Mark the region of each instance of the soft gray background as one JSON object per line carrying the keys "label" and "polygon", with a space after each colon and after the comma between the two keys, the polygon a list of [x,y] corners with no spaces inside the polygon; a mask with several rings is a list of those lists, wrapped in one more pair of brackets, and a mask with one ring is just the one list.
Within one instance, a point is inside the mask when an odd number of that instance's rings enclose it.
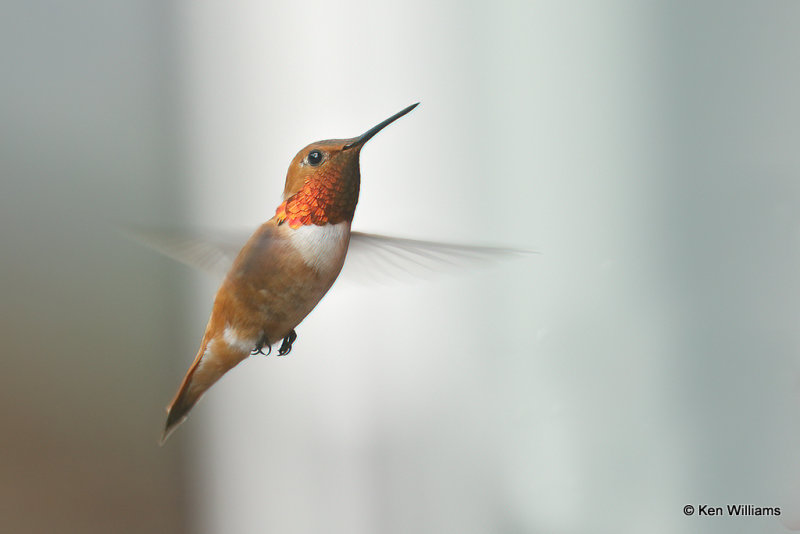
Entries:
{"label": "soft gray background", "polygon": [[[800,4],[792,2],[609,2],[379,3],[353,0],[345,3],[92,2],[7,4],[0,19],[0,279],[4,373],[0,374],[0,530],[11,532],[196,532],[200,533],[547,532],[781,532],[800,525],[798,282]],[[212,281],[119,237],[114,225],[131,223],[252,228],[275,212],[289,159],[309,141],[355,135],[418,99],[422,105],[372,140],[362,154],[362,194],[354,225],[359,230],[422,238],[538,249],[542,255],[472,272],[380,287],[342,279],[300,328],[292,356],[250,359],[216,385],[164,449],[155,446],[167,404],[196,351],[216,286]],[[782,506],[781,518],[684,518],[684,504]]]}

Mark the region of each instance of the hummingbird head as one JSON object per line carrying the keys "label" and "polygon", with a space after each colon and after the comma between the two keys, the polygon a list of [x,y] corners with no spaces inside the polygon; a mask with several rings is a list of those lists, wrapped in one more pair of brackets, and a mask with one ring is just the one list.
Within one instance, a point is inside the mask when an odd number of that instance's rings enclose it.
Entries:
{"label": "hummingbird head", "polygon": [[295,228],[305,225],[335,224],[339,222],[352,220],[358,198],[360,183],[359,159],[360,151],[364,144],[386,126],[414,109],[419,103],[415,103],[392,116],[361,135],[350,139],[328,140],[313,143],[300,150],[289,165],[283,197],[284,201],[275,212],[279,224],[288,223],[290,227]]}

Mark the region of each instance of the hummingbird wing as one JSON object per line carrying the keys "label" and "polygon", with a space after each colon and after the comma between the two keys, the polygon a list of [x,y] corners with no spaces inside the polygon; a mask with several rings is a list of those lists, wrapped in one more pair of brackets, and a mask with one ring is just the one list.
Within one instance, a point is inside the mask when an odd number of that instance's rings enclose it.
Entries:
{"label": "hummingbird wing", "polygon": [[424,278],[433,273],[520,257],[536,253],[531,251],[502,247],[493,247],[447,243],[395,237],[359,232],[352,232],[348,253],[342,274],[350,278],[357,273],[359,281],[368,280],[379,282],[401,280],[410,276],[416,278]]}
{"label": "hummingbird wing", "polygon": [[[356,231],[351,233],[349,249],[341,277],[362,282],[378,282],[402,280],[406,278],[424,278],[433,273],[531,255],[537,252],[511,248],[478,246],[393,237]],[[236,231],[156,229],[136,228],[127,232],[130,236],[175,260],[213,275],[221,277],[225,275],[250,234]]]}
{"label": "hummingbird wing", "polygon": [[238,253],[247,241],[252,232],[200,230],[195,231],[176,229],[136,227],[123,230],[128,236],[179,262],[212,275],[222,277],[227,273]]}

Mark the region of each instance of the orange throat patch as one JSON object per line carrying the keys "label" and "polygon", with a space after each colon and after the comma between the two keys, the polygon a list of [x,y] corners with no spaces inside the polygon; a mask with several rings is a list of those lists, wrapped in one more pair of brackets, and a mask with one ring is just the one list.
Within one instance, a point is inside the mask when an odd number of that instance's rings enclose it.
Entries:
{"label": "orange throat patch", "polygon": [[294,229],[307,225],[315,225],[336,224],[343,221],[352,220],[358,196],[358,183],[348,187],[340,181],[337,182],[310,180],[305,182],[301,190],[281,203],[276,210],[276,217],[279,225],[285,222]]}

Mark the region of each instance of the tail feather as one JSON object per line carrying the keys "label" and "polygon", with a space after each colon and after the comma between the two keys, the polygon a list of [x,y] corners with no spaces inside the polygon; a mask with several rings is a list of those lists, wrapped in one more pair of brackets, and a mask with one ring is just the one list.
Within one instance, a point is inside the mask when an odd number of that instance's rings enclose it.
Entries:
{"label": "tail feather", "polygon": [[[167,408],[167,420],[160,440],[159,445],[163,446],[166,441],[178,426],[188,418],[188,413],[194,405],[199,399],[201,395],[190,395],[189,390],[188,383],[184,382],[176,397]],[[187,374],[187,378],[191,375]]]}
{"label": "tail feather", "polygon": [[239,348],[230,346],[224,341],[220,343],[212,342],[202,348],[183,380],[175,397],[167,408],[167,419],[159,444],[163,445],[172,433],[182,422],[186,420],[190,411],[206,391],[228,371],[249,355],[249,351],[243,351]]}
{"label": "tail feather", "polygon": [[167,439],[181,423],[187,419],[189,412],[199,399],[210,384],[200,392],[196,386],[194,387],[193,377],[200,360],[198,359],[194,363],[185,376],[175,397],[167,408],[167,417],[165,426],[159,443],[162,447]]}

